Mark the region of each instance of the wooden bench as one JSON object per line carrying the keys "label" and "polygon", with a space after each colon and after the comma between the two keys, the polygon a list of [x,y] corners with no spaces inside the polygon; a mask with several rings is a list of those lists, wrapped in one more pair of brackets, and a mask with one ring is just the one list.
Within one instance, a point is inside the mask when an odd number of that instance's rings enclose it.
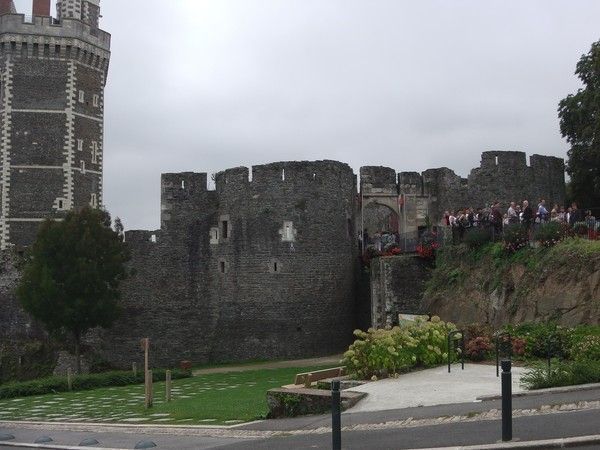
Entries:
{"label": "wooden bench", "polygon": [[331,378],[338,377],[345,375],[345,366],[334,368],[303,373],[297,374],[295,378],[294,386],[302,385],[307,388],[311,386],[313,382],[319,381],[325,379]]}

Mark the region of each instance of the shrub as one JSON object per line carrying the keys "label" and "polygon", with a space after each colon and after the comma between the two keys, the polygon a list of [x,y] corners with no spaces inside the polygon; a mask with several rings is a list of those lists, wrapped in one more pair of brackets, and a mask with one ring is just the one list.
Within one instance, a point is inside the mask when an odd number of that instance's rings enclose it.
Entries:
{"label": "shrub", "polygon": [[589,228],[587,223],[585,222],[577,222],[573,224],[573,233],[576,235],[580,236],[584,236],[588,234],[588,232]]}
{"label": "shrub", "polygon": [[465,353],[467,357],[473,361],[482,361],[488,358],[493,347],[489,339],[489,338],[480,336],[475,338],[468,341],[465,347]]}
{"label": "shrub", "polygon": [[509,252],[515,252],[520,249],[526,247],[528,244],[528,237],[527,232],[523,226],[519,224],[510,224],[504,228],[503,235],[503,239],[504,249]]}
{"label": "shrub", "polygon": [[[8,383],[0,386],[0,399],[39,395],[68,391],[67,377],[49,377],[45,378],[23,382]],[[133,372],[116,371],[99,374],[75,375],[72,382],[73,391],[78,391],[87,390],[104,387],[123,386],[135,384],[140,384],[144,382],[144,376],[143,371],[134,376]],[[153,381],[157,382],[165,380],[166,370],[162,369],[153,370]],[[190,377],[191,373],[187,371],[172,370],[172,379],[176,379]]]}
{"label": "shrub", "polygon": [[549,370],[545,364],[538,364],[527,371],[521,378],[522,385],[528,389],[538,389],[600,382],[600,361],[596,360],[583,360],[585,361],[554,362]]}
{"label": "shrub", "polygon": [[577,361],[588,360],[593,360],[600,361],[600,336],[594,335],[588,335],[574,341],[570,349],[570,354],[571,358]]}
{"label": "shrub", "polygon": [[512,348],[513,356],[524,356],[526,352],[526,342],[524,339],[520,338],[512,338]]}
{"label": "shrub", "polygon": [[453,324],[442,322],[438,317],[434,317],[429,321],[419,318],[414,322],[408,322],[391,329],[370,329],[366,332],[357,329],[354,334],[358,338],[344,355],[343,364],[347,366],[348,373],[359,379],[368,379],[372,377],[384,377],[389,375],[408,371],[416,366],[431,367],[445,362],[448,356],[447,337],[448,332],[456,329]]}
{"label": "shrub", "polygon": [[541,245],[545,247],[550,247],[555,245],[562,240],[569,236],[569,229],[568,225],[557,222],[550,222],[539,225],[541,226],[536,230],[534,237],[536,241],[540,242]]}
{"label": "shrub", "polygon": [[488,229],[484,228],[474,227],[476,228],[471,227],[471,228],[467,230],[464,236],[463,241],[468,247],[472,249],[479,248],[492,241],[490,233]]}
{"label": "shrub", "polygon": [[530,323],[512,327],[506,327],[512,336],[525,340],[525,349],[524,356],[528,357],[545,358],[550,354],[550,356],[564,358],[568,357],[571,344],[572,329],[560,326],[554,323]]}

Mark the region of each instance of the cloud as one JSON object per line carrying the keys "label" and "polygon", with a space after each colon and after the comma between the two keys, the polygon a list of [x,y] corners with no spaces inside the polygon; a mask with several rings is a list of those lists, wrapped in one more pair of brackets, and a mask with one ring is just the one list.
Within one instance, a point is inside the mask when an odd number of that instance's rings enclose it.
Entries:
{"label": "cloud", "polygon": [[121,216],[128,228],[158,228],[160,172],[189,171],[213,172],[235,166],[294,159],[339,159],[358,169],[362,165],[386,165],[399,170],[424,170],[430,167],[448,166],[463,175],[479,163],[480,153],[486,150],[519,150],[565,157],[567,146],[558,133],[557,102],[580,85],[573,73],[577,61],[599,37],[596,18],[600,16],[600,3],[594,0],[532,0],[525,2],[462,0],[423,0],[419,1],[379,0],[103,0],[102,27],[113,35],[113,52],[106,94],[105,161],[105,201],[112,214]]}

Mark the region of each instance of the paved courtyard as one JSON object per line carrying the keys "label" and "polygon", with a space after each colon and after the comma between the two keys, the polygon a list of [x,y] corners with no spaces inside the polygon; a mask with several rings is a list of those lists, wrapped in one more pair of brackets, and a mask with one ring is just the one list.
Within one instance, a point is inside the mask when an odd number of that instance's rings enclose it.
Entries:
{"label": "paved courtyard", "polygon": [[[479,396],[500,394],[500,378],[496,376],[495,365],[465,364],[465,370],[461,370],[460,365],[454,364],[451,373],[447,373],[447,367],[439,367],[405,374],[396,379],[386,379],[369,383],[350,390],[360,392],[365,392],[369,395],[348,411],[348,413],[386,410],[422,406],[428,406],[476,401]],[[524,390],[520,385],[520,378],[526,369],[519,367],[513,367],[512,371],[513,381],[513,392],[520,392]]]}

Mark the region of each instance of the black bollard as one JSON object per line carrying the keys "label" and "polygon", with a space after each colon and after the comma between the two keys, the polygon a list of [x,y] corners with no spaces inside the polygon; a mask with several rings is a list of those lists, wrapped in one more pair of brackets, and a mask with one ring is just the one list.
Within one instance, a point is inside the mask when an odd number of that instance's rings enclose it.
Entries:
{"label": "black bollard", "polygon": [[502,360],[501,365],[502,370],[501,379],[502,405],[502,441],[512,441],[512,391],[511,360]]}
{"label": "black bollard", "polygon": [[333,380],[332,383],[332,388],[331,392],[332,396],[332,450],[341,450],[341,407],[340,384],[340,380]]}

